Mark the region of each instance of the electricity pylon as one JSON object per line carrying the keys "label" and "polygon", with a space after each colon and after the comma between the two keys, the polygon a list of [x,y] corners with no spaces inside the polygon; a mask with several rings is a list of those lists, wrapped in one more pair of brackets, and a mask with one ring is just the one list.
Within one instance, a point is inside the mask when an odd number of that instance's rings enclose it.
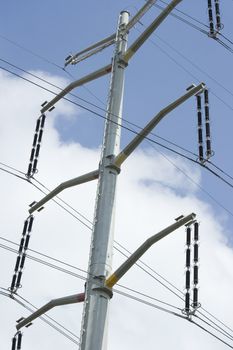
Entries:
{"label": "electricity pylon", "polygon": [[[193,85],[183,95],[163,109],[146,125],[120,153],[120,140],[124,83],[124,71],[132,57],[149,37],[181,0],[173,0],[127,50],[127,39],[129,30],[141,17],[155,1],[149,0],[130,22],[128,12],[124,11],[120,14],[116,35],[107,38],[76,55],[68,58],[66,62],[75,63],[81,60],[83,54],[87,57],[103,47],[115,42],[115,48],[112,63],[72,83],[52,100],[43,106],[40,112],[44,113],[69,92],[74,88],[111,72],[111,77],[104,136],[99,169],[63,183],[57,187],[40,201],[32,206],[28,212],[32,213],[38,209],[57,194],[66,188],[97,179],[98,183],[95,209],[94,224],[91,242],[87,283],[86,284],[82,323],[80,350],[101,350],[106,349],[106,338],[108,305],[113,293],[112,288],[116,282],[129,268],[152,244],[177,228],[194,220],[195,215],[191,214],[181,219],[164,230],[156,238],[154,237],[139,249],[126,264],[118,269],[115,274],[111,275],[115,203],[115,197],[117,177],[120,172],[122,164],[159,122],[170,112],[191,97],[203,91],[204,84]],[[17,326],[18,330],[50,308],[54,306],[83,301],[84,295],[80,295],[57,299],[41,308],[40,311],[20,322]]]}

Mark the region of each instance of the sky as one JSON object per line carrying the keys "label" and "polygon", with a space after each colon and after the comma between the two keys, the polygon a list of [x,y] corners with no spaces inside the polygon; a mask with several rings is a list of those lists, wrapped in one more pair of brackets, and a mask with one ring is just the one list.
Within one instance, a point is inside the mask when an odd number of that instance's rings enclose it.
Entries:
{"label": "sky", "polygon": [[[52,94],[16,76],[12,72],[52,90],[57,93],[57,89],[37,79],[35,75],[62,88],[71,82],[111,62],[113,47],[75,66],[67,66],[67,72],[63,71],[64,58],[113,33],[121,10],[128,10],[133,16],[144,2],[120,0],[116,2],[100,1],[96,2],[56,1],[51,0],[44,4],[27,1],[3,3],[0,36],[1,53],[0,88],[0,131],[1,193],[2,207],[0,240],[1,248],[0,260],[2,268],[0,288],[9,288],[17,255],[5,248],[16,249],[15,245],[4,239],[19,243],[24,220],[28,217],[28,206],[32,201],[41,199],[43,195],[36,187],[4,171],[9,166],[26,173],[36,120],[40,116],[40,104],[52,98]],[[232,231],[233,225],[232,180],[215,167],[210,168],[229,181],[228,185],[205,169],[151,142],[145,141],[123,166],[118,181],[115,240],[132,252],[147,238],[174,222],[175,217],[195,212],[200,223],[200,311],[230,334],[230,340],[194,316],[194,320],[232,345],[232,330],[231,296],[233,291],[233,271]],[[232,53],[213,39],[170,15],[133,58],[126,70],[123,119],[143,127],[160,110],[183,94],[192,83],[205,82],[210,90],[210,107],[212,146],[215,153],[211,161],[229,175],[233,175],[233,166],[231,161],[233,93],[231,88],[232,74],[231,65]],[[76,104],[61,100],[52,112],[48,113],[36,179],[51,190],[64,181],[96,169],[99,161],[104,123],[103,117],[108,95],[109,75],[78,89],[73,93],[86,101],[69,95]],[[196,326],[180,318],[116,293],[110,303],[108,343],[110,349],[141,349],[142,344],[149,348],[156,346],[165,349],[175,346],[180,349],[193,348],[221,350],[228,347]],[[61,196],[71,207],[61,202],[63,209],[51,201],[42,212],[36,213],[30,246],[34,250],[68,263],[86,272],[87,268],[91,233],[89,228],[93,219],[96,188],[96,181],[64,191]],[[27,258],[18,300],[22,302],[21,296],[38,308],[52,299],[81,292],[84,288],[84,281]],[[184,290],[185,229],[181,228],[154,246],[142,260],[176,287],[179,291],[162,281],[181,297]],[[152,277],[134,266],[115,289],[150,303],[162,306],[181,315],[184,302],[156,280],[161,278],[149,269]],[[195,99],[192,98],[167,116],[156,128],[155,134],[197,154],[197,123]],[[36,320],[32,326],[24,330],[22,349],[78,349],[77,345],[40,320]],[[0,324],[2,349],[10,348],[16,320],[30,313],[24,307],[6,296],[0,295],[1,311]],[[206,2],[184,0],[173,13],[206,30],[208,23]],[[47,313],[79,337],[83,305],[78,304],[54,309]],[[223,25],[222,33],[229,41],[233,38],[231,17],[233,1],[220,1]],[[129,34],[130,44],[161,11],[154,7]],[[196,160],[194,156],[152,135],[154,141],[159,142]],[[125,259],[115,248],[113,256],[113,271]],[[122,129],[122,148],[132,139],[134,133]],[[84,277],[85,273],[70,267],[65,268]],[[62,264],[43,257],[45,261],[64,267]],[[37,253],[29,251],[29,255],[42,259]],[[224,323],[220,325],[206,310]],[[156,299],[169,303],[173,307],[159,303]],[[82,107],[90,109],[100,115],[95,115]],[[15,67],[20,67],[34,76],[21,71]],[[123,123],[129,128],[136,129],[131,124]],[[196,23],[186,13],[202,23]]]}

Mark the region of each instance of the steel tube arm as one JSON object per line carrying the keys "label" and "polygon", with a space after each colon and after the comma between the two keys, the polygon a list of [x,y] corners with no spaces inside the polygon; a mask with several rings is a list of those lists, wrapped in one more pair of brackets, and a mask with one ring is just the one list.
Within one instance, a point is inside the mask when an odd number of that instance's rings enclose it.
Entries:
{"label": "steel tube arm", "polygon": [[126,30],[128,30],[132,28],[144,15],[154,4],[157,1],[155,0],[148,0],[136,14],[129,22],[126,27]]}
{"label": "steel tube arm", "polygon": [[114,161],[114,165],[118,167],[122,166],[121,165],[125,160],[137,147],[144,139],[154,128],[167,114],[180,105],[192,96],[200,92],[204,89],[205,85],[202,83],[197,86],[194,87],[186,92],[186,94],[182,96],[163,109],[144,127],[135,137],[116,157]]}
{"label": "steel tube arm", "polygon": [[81,294],[77,294],[61,298],[51,300],[50,302],[46,304],[42,307],[33,313],[28,317],[24,319],[16,325],[17,330],[19,330],[23,327],[30,323],[37,318],[44,314],[51,309],[57,306],[59,306],[76,303],[83,302],[85,297],[85,293],[79,293]]}
{"label": "steel tube arm", "polygon": [[[66,60],[65,65],[66,66],[70,64],[77,63],[79,62],[78,57],[92,50],[97,49],[102,46],[106,44],[110,45],[114,43],[116,38],[116,32],[108,37],[96,43],[77,53],[73,55],[69,58]],[[156,1],[157,0],[148,0],[130,21],[126,27],[126,31],[130,30],[153,5]],[[89,54],[91,55],[95,53],[95,52],[91,53]],[[84,57],[88,57],[88,55]]]}
{"label": "steel tube arm", "polygon": [[182,0],[173,0],[160,14],[151,24],[139,37],[129,48],[126,52],[124,56],[124,59],[127,63],[130,59],[137,51],[149,37],[157,28],[164,20],[169,14]]}
{"label": "steel tube arm", "polygon": [[114,33],[108,37],[92,45],[73,55],[65,62],[65,66],[66,66],[73,63],[79,56],[92,50],[98,48],[98,47],[103,45],[109,43],[113,44],[115,42],[116,34]]}
{"label": "steel tube arm", "polygon": [[31,214],[38,209],[47,202],[51,199],[53,198],[65,189],[71,187],[88,182],[93,180],[98,179],[99,175],[99,170],[94,170],[96,171],[91,172],[73,179],[67,181],[62,183],[49,193],[43,198],[29,209],[29,213]]}
{"label": "steel tube arm", "polygon": [[191,214],[187,216],[182,218],[173,224],[146,240],[128,259],[109,277],[107,279],[105,283],[106,287],[112,288],[117,282],[140,258],[152,245],[180,227],[194,220],[196,216],[196,214],[192,213]]}
{"label": "steel tube arm", "polygon": [[61,99],[67,94],[75,88],[80,86],[84,84],[94,80],[111,72],[112,66],[110,63],[109,65],[105,66],[102,68],[80,79],[75,81],[70,84],[63,90],[59,93],[49,102],[41,109],[41,113],[43,114],[44,113],[52,107],[57,102]]}

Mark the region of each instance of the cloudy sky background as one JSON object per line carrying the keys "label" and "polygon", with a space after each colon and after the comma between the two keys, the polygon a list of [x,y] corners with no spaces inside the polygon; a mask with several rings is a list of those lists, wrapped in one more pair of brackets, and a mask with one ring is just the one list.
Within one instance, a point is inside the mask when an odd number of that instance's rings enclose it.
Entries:
{"label": "cloudy sky background", "polygon": [[[201,224],[200,267],[200,301],[203,307],[232,328],[231,298],[233,287],[231,228],[231,216],[203,194],[198,186],[205,187],[221,201],[225,199],[224,205],[230,205],[231,192],[225,187],[221,187],[196,166],[175,156],[167,155],[169,161],[151,145],[146,143],[123,165],[118,184],[115,240],[132,251],[148,237],[174,222],[174,218],[182,214],[196,213]],[[71,104],[61,101],[48,116],[40,159],[37,179],[51,189],[63,181],[98,168],[103,122]],[[111,301],[109,320],[109,349],[141,349],[143,345],[149,348],[157,346],[165,349],[175,345],[179,349],[191,348],[222,349],[227,347],[196,327],[183,320],[117,294]],[[45,100],[51,99],[52,95],[24,81],[5,72],[1,72],[0,78],[1,134],[0,161],[26,172],[36,119],[39,115],[40,104]],[[30,248],[65,261],[87,271],[90,237],[90,230],[58,206],[52,202],[47,204],[45,209],[36,215],[30,244]],[[169,71],[159,77],[159,84],[155,84],[156,73],[149,46],[145,54],[149,69],[140,73],[138,69],[142,59],[135,60],[136,71],[130,66],[126,82],[126,112],[134,122],[141,114],[141,126],[162,107],[183,94],[191,79],[182,76],[180,84],[167,84],[170,80]],[[22,279],[23,287],[18,293],[38,307],[55,298],[83,291],[84,281],[57,271],[28,259]],[[6,173],[1,172],[1,236],[18,243],[29,204],[34,200],[39,200],[42,194],[31,185]],[[182,228],[160,242],[147,253],[143,260],[182,291],[184,287],[184,270],[185,234]],[[158,129],[162,136],[171,135],[176,142],[182,139],[191,149],[195,149],[195,108],[190,101],[166,119]],[[25,329],[22,349],[76,349],[76,345],[38,319],[31,328]],[[181,300],[135,266],[122,280],[120,284],[171,304],[179,308],[184,308]],[[7,297],[1,296],[0,300],[2,313],[0,320],[1,340],[4,349],[10,348],[16,319],[29,313],[22,307]],[[62,198],[92,221],[94,206],[96,181],[64,192]],[[79,336],[82,304],[54,309],[48,314]],[[0,286],[6,288],[10,286],[16,255],[1,248],[0,260],[2,268]],[[33,73],[59,86],[66,86],[69,80],[57,72],[33,63],[35,67],[25,66]],[[106,101],[108,77],[89,86],[102,100]],[[219,120],[215,116],[214,125],[217,147],[228,141],[223,136],[227,127],[218,128]],[[104,9],[116,19],[119,8],[104,7],[104,2],[98,10],[99,17]],[[223,165],[227,164],[223,148],[219,147],[216,153],[217,160]],[[113,269],[120,265],[124,258],[114,250]],[[148,107],[147,100],[154,101],[155,92],[161,95],[156,104]],[[92,61],[88,67],[89,71],[103,61],[97,58],[97,62]],[[129,133],[123,132],[123,145],[132,137]],[[115,29],[109,17],[105,24],[110,28],[108,34]],[[99,28],[99,39],[106,34],[102,24]],[[118,286],[121,291],[138,297],[139,295]],[[8,55],[17,65],[16,57],[5,48]],[[131,1],[131,10],[143,3]],[[88,38],[94,35],[95,22],[91,31],[86,33]],[[140,296],[144,300],[160,305],[157,301]],[[174,24],[172,20],[167,22],[167,31]],[[189,1],[183,7],[183,11],[189,11]],[[132,89],[135,81],[140,82],[138,88]],[[2,240],[1,243],[15,248],[15,246]],[[121,1],[121,9],[129,5]],[[87,45],[94,40],[85,41],[85,35],[82,39]],[[186,119],[188,110],[190,116],[189,123]],[[86,13],[89,2],[82,10]],[[163,63],[157,59],[156,66]],[[181,72],[173,73],[177,78]],[[146,81],[150,74],[154,78]],[[221,59],[229,60],[224,54]],[[224,69],[220,73],[227,75]],[[135,71],[139,76],[135,80]],[[216,100],[213,105],[218,108]],[[227,21],[227,10],[224,15]],[[86,274],[75,271],[83,276]],[[79,215],[70,209],[73,214]],[[14,31],[16,36],[17,26]]]}

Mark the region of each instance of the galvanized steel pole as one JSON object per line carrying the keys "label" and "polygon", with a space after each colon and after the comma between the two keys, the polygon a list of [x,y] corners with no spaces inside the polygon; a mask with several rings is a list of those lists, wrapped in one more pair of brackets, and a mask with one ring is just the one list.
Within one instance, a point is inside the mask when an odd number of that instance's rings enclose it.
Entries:
{"label": "galvanized steel pole", "polygon": [[119,153],[121,126],[122,106],[124,83],[124,70],[126,66],[123,57],[126,51],[127,39],[127,35],[125,28],[129,19],[129,13],[124,11],[120,14],[116,39],[116,46],[113,61],[107,115],[104,138],[99,171],[99,179],[97,192],[95,216],[90,253],[89,264],[89,275],[86,288],[86,297],[84,305],[82,325],[80,350],[101,350],[105,347],[104,343],[108,305],[111,294],[105,286],[105,281],[111,272],[111,267],[113,243],[114,210],[115,202],[115,192],[117,176],[119,171],[114,164],[114,158]]}

